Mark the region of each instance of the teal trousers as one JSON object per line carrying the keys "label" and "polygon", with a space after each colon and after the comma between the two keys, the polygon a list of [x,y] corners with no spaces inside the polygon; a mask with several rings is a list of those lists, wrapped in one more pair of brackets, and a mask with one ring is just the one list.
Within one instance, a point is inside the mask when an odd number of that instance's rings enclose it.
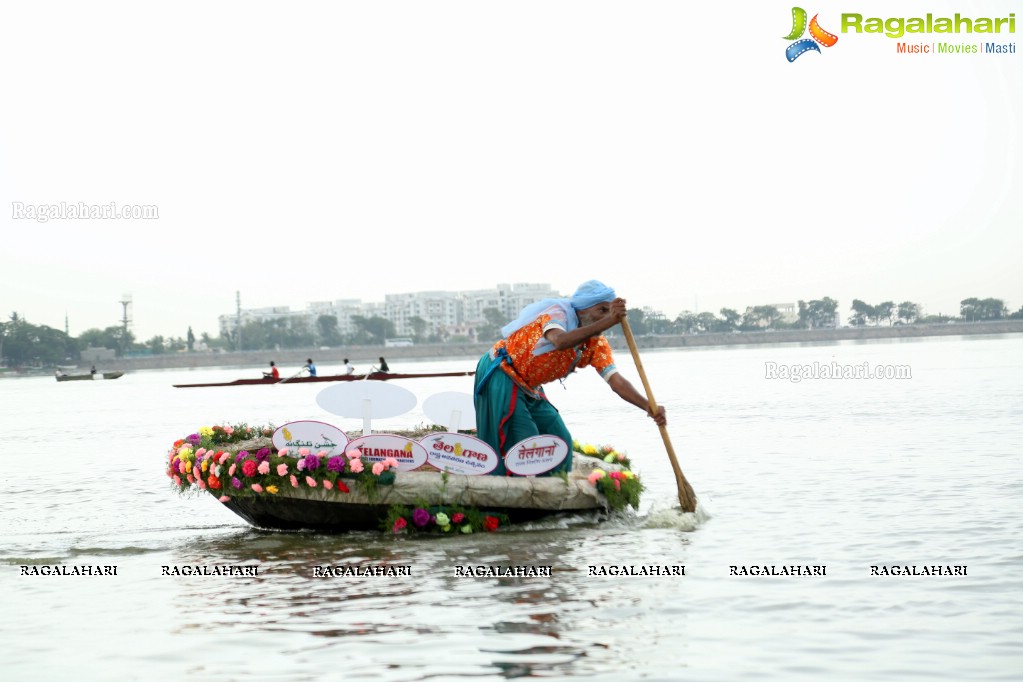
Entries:
{"label": "teal trousers", "polygon": [[545,434],[553,435],[563,439],[569,447],[570,454],[560,466],[545,475],[571,471],[571,462],[572,437],[556,408],[547,400],[541,387],[539,398],[532,396],[520,387],[497,364],[508,361],[501,357],[493,359],[487,351],[480,360],[475,373],[474,402],[478,437],[493,447],[502,459],[492,475],[508,475],[503,459],[508,450],[520,441],[530,437]]}

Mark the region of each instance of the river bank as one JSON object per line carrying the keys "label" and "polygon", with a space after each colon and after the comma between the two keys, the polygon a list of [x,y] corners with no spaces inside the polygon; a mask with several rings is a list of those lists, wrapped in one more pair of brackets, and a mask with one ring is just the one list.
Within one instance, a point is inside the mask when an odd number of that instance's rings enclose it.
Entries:
{"label": "river bank", "polygon": [[[252,351],[211,353],[174,353],[151,356],[119,358],[103,369],[135,370],[227,366],[251,367],[266,366],[273,359],[285,376],[300,368],[310,356],[324,373],[348,358],[359,372],[377,364],[380,356],[384,356],[392,368],[402,361],[462,359],[473,362],[492,344],[488,342],[421,344],[412,347],[348,346],[326,349],[292,349],[276,351]],[[668,349],[760,344],[821,343],[854,340],[1023,333],[1023,319],[1009,321],[879,327],[853,327],[825,329],[659,336],[639,336],[636,340],[640,349]],[[608,337],[615,351],[629,352],[624,336],[620,335]]]}

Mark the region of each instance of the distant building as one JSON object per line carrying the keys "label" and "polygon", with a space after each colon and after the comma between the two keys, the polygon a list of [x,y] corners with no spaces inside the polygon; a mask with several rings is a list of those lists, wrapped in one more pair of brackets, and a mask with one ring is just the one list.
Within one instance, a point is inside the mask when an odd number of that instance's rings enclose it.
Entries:
{"label": "distant building", "polygon": [[781,316],[780,321],[787,324],[795,323],[798,319],[798,305],[795,303],[770,303],[764,305],[773,307],[778,310]]}
{"label": "distant building", "polygon": [[496,309],[504,320],[512,320],[524,306],[536,301],[559,296],[548,284],[516,283],[512,284],[499,284],[493,289],[466,291],[438,291],[386,294],[384,302],[363,302],[357,299],[310,302],[304,310],[292,310],[287,306],[247,309],[231,314],[221,314],[218,319],[221,334],[230,337],[234,334],[240,322],[242,326],[253,321],[269,322],[283,320],[290,326],[300,321],[309,329],[315,330],[317,321],[323,315],[336,317],[339,335],[350,336],[358,332],[352,317],[381,317],[394,323],[396,336],[413,337],[419,332],[427,336],[438,335],[444,338],[459,337],[476,338],[476,328],[487,323],[486,309]]}
{"label": "distant building", "polygon": [[218,319],[221,335],[232,336],[240,324],[242,326],[252,322],[277,322],[283,320],[290,326],[296,320],[306,321],[309,316],[309,312],[299,311],[291,311],[288,306],[274,306],[268,307],[241,310],[240,313],[220,315]]}

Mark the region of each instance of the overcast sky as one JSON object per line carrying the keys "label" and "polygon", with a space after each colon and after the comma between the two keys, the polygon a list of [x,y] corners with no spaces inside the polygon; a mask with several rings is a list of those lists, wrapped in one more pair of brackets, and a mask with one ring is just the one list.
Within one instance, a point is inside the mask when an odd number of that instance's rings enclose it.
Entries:
{"label": "overcast sky", "polygon": [[[119,323],[122,294],[132,294],[137,338],[217,330],[217,315],[234,311],[236,290],[246,308],[340,299],[382,301],[386,293],[487,288],[502,282],[545,282],[568,294],[584,279],[603,279],[636,307],[650,306],[669,315],[832,296],[846,318],[852,299],[916,301],[931,313],[956,313],[962,297],[999,297],[1014,310],[1023,305],[1023,56],[1018,33],[994,37],[1018,45],[1010,55],[900,55],[892,38],[839,32],[841,11],[881,17],[955,14],[1023,19],[1018,2],[823,2],[801,5],[840,41],[787,63],[791,2],[429,2],[415,2],[5,3],[0,13],[0,229],[0,312],[63,329],[66,312],[72,334]],[[14,203],[156,205],[159,220],[14,220]],[[944,38],[978,44],[977,34]]]}

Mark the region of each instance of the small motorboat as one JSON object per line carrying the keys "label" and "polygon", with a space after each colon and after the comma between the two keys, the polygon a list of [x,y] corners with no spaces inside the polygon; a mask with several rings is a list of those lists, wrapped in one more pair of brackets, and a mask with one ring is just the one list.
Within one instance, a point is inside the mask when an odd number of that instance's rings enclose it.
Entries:
{"label": "small motorboat", "polygon": [[74,375],[68,374],[57,374],[55,378],[58,382],[73,381],[102,380],[110,380],[117,379],[123,376],[124,372],[117,371],[111,372],[100,372],[85,374],[78,374]]}

